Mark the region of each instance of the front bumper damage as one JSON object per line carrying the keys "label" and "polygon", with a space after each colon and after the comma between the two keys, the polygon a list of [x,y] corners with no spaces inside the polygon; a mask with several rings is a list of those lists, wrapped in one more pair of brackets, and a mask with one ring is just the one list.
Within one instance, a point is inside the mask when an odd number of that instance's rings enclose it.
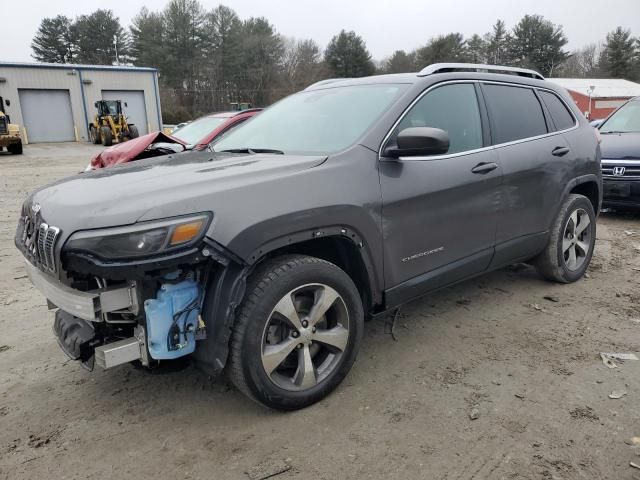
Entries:
{"label": "front bumper damage", "polygon": [[101,321],[103,314],[124,310],[128,310],[135,314],[139,314],[139,306],[138,295],[135,282],[123,288],[116,288],[85,292],[71,288],[54,279],[40,270],[25,259],[27,274],[33,285],[47,298],[49,309],[59,308],[72,315],[88,321]]}
{"label": "front bumper damage", "polygon": [[[92,369],[96,366],[106,369],[130,362],[137,362],[146,367],[152,367],[165,360],[189,355],[201,369],[214,376],[222,372],[228,355],[228,342],[236,306],[240,303],[249,267],[214,242],[206,239],[202,245],[182,256],[137,263],[133,265],[94,263],[87,259],[70,259],[63,256],[59,273],[55,275],[36,266],[25,256],[25,268],[32,283],[47,299],[49,310],[56,310],[53,330],[61,348],[70,358],[80,361],[83,367]],[[158,338],[157,312],[162,290],[172,289],[176,283],[195,283],[199,284],[198,309],[184,320],[183,328],[166,331],[175,337],[174,348],[166,347],[167,334],[161,330]],[[173,274],[180,275],[176,280],[170,280]],[[169,313],[168,319],[176,313],[175,309]],[[86,279],[99,279],[97,284]],[[164,297],[162,306],[168,302]]]}

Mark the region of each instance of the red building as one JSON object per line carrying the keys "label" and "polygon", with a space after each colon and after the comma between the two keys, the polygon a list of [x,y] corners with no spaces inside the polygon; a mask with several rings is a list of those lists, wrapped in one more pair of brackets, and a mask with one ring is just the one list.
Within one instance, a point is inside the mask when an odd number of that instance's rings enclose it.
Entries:
{"label": "red building", "polygon": [[567,89],[580,110],[591,120],[603,119],[628,100],[634,97],[640,96],[640,84],[621,79],[586,79],[564,78],[549,78],[548,80],[561,86]]}

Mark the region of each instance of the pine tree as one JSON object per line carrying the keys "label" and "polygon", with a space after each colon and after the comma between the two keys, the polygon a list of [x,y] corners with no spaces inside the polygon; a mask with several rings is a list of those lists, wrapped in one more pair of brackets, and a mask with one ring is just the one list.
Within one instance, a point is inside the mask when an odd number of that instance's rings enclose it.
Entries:
{"label": "pine tree", "polygon": [[470,62],[482,64],[487,63],[487,45],[483,38],[478,35],[479,34],[475,34],[466,41],[467,49],[467,57]]}
{"label": "pine tree", "polygon": [[33,51],[32,55],[38,62],[55,63],[68,63],[73,61],[74,51],[75,47],[71,32],[72,21],[64,15],[59,15],[53,18],[43,18],[37,32],[32,41],[31,46]]}
{"label": "pine tree", "polygon": [[341,78],[369,76],[373,74],[375,70],[375,66],[372,61],[371,56],[366,47],[364,40],[353,31],[348,31],[342,30],[340,33],[332,38],[327,47],[325,53],[325,60],[334,75]]}
{"label": "pine tree", "polygon": [[382,69],[384,73],[404,73],[416,71],[415,59],[415,55],[413,52],[408,54],[403,50],[397,50],[387,59],[383,63]]}
{"label": "pine tree", "polygon": [[569,53],[562,49],[568,43],[561,26],[556,25],[539,15],[525,15],[513,29],[512,37],[508,44],[509,56],[516,65],[524,67],[534,68],[544,75],[551,76],[554,70],[568,58]]}
{"label": "pine tree", "polygon": [[424,47],[420,48],[416,51],[416,61],[418,69],[424,68],[425,66],[436,63],[447,62],[464,62],[468,61],[468,56],[466,46],[463,35],[459,33],[452,33],[445,35],[441,35],[430,40]]}
{"label": "pine tree", "polygon": [[79,16],[71,28],[77,37],[77,61],[81,63],[105,65],[112,65],[118,60],[122,62],[126,60],[129,42],[128,35],[122,27],[118,19],[111,10],[99,9],[90,14]]}
{"label": "pine tree", "polygon": [[601,62],[604,73],[611,77],[616,78],[634,79],[635,70],[637,59],[636,40],[631,37],[631,32],[618,27],[615,31],[611,32],[607,35],[605,46],[602,53]]}
{"label": "pine tree", "polygon": [[487,63],[495,65],[503,65],[509,63],[508,54],[508,45],[510,38],[505,25],[505,22],[501,20],[497,20],[493,26],[491,32],[485,35]]}
{"label": "pine tree", "polygon": [[139,13],[133,19],[130,28],[131,44],[130,53],[133,63],[138,66],[156,67],[162,70],[165,62],[164,45],[164,28],[162,15],[155,12],[151,12],[144,6]]}

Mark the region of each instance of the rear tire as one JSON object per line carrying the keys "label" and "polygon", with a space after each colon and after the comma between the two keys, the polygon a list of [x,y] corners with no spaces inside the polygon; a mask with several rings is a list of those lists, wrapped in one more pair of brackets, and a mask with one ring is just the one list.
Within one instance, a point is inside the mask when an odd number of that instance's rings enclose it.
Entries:
{"label": "rear tire", "polygon": [[128,129],[129,131],[129,138],[131,139],[138,138],[139,136],[138,128],[133,125],[129,125]]}
{"label": "rear tire", "polygon": [[12,144],[8,146],[7,147],[8,152],[19,155],[23,153],[23,146],[21,141],[15,144]]}
{"label": "rear tire", "polygon": [[539,273],[547,280],[562,283],[571,283],[581,279],[588,267],[592,257],[596,238],[596,216],[592,204],[585,196],[577,194],[571,194],[564,202],[552,227],[549,242],[545,249],[533,262]]}
{"label": "rear tire", "polygon": [[298,255],[288,255],[265,262],[249,278],[245,296],[232,332],[230,358],[227,373],[231,382],[241,391],[258,403],[278,410],[294,410],[306,407],[322,399],[337,387],[350,370],[355,360],[363,334],[364,315],[362,303],[357,289],[350,277],[337,266],[321,259]]}
{"label": "rear tire", "polygon": [[101,136],[102,144],[105,146],[111,146],[113,143],[112,133],[109,127],[107,127],[103,126],[102,128],[101,126]]}

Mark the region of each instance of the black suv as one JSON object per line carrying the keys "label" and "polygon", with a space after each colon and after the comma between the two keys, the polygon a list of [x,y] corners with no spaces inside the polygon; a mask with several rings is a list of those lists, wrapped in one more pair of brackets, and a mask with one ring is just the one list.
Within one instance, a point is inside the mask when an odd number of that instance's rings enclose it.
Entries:
{"label": "black suv", "polygon": [[603,206],[621,209],[630,208],[636,209],[640,208],[640,96],[626,103],[613,113],[598,127],[602,137],[601,150],[602,148],[603,196]]}
{"label": "black suv", "polygon": [[599,147],[596,135],[564,91],[530,70],[480,65],[437,64],[417,73],[322,81],[275,104],[215,144],[213,150],[147,160],[65,179],[39,189],[24,202],[15,242],[25,257],[29,277],[55,310],[54,330],[64,351],[88,368],[136,362],[151,368],[164,361],[188,356],[211,375],[226,370],[232,382],[252,399],[278,409],[297,409],[314,403],[332,391],[350,371],[362,339],[364,318],[385,313],[428,292],[516,262],[532,261],[547,280],[568,283],[580,279],[587,268],[593,252],[602,188]]}

